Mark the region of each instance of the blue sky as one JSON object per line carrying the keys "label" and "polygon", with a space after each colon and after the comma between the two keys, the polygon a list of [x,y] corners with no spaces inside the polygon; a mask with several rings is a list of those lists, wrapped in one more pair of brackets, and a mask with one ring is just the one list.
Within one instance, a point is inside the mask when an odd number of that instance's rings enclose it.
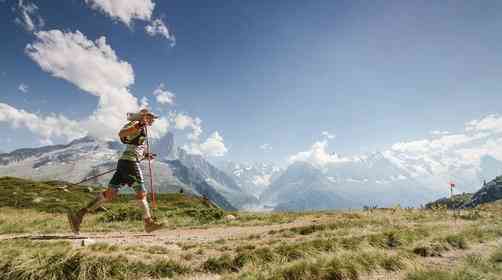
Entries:
{"label": "blue sky", "polygon": [[[3,42],[0,46],[0,102],[18,110],[24,110],[42,118],[54,113],[76,121],[86,119],[96,110],[99,98],[64,78],[55,78],[27,53],[26,46],[40,41],[35,32],[59,30],[64,34],[73,34],[78,30],[88,40],[94,42],[103,35],[120,61],[127,62],[133,69],[134,83],[124,83],[129,93],[138,99],[146,96],[154,110],[167,116],[169,112],[200,119],[202,132],[197,138],[198,144],[212,144],[211,139],[225,144],[224,158],[240,161],[282,161],[322,140],[323,130],[337,136],[329,141],[329,151],[347,155],[386,149],[396,143],[429,137],[431,131],[463,132],[466,122],[499,113],[502,102],[500,76],[502,68],[502,42],[500,32],[502,25],[502,1],[372,1],[232,1],[133,1],[155,3],[148,19],[131,18],[129,24],[87,1],[24,1],[22,5],[34,4],[39,8],[30,15],[34,20],[41,16],[44,23],[28,31],[25,24],[16,22],[16,18],[23,19],[19,1],[0,1],[0,33]],[[16,148],[67,141],[65,135],[43,136],[23,125],[12,126],[14,119],[12,111],[10,117],[0,117],[0,127],[6,136],[0,139],[1,150],[8,151]],[[161,35],[151,36],[145,32],[145,27],[158,17],[176,38],[176,44]],[[174,104],[157,104],[152,93],[163,82],[164,89],[176,95]],[[187,124],[182,131],[171,121],[170,128],[182,143],[193,141]],[[29,86],[25,93],[18,89],[21,84]],[[264,150],[259,147],[266,143],[271,148]],[[211,138],[216,130],[221,138]],[[93,1],[97,3],[114,2],[110,0]]]}

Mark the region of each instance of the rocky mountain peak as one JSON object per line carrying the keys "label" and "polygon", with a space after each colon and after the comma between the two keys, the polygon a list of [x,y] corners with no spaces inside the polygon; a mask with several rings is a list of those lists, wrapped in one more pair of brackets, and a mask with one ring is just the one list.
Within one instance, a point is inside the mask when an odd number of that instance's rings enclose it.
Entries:
{"label": "rocky mountain peak", "polygon": [[152,150],[158,155],[159,159],[164,160],[168,160],[175,159],[176,157],[176,153],[174,135],[172,132],[167,132],[164,136],[159,139],[155,141],[152,141]]}

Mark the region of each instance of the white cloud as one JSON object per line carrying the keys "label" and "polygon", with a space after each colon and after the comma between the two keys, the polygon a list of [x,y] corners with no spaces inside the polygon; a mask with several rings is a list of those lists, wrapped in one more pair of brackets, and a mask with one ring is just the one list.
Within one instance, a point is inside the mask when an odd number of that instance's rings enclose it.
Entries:
{"label": "white cloud", "polygon": [[[502,161],[502,116],[494,114],[465,123],[465,130],[460,133],[453,134],[449,132],[439,130],[428,138],[417,140],[398,142],[392,145],[390,149],[383,152],[384,157],[413,176],[449,176],[453,174],[472,177],[479,169],[480,161],[483,156],[491,156]],[[324,141],[315,142],[309,150],[301,152],[289,157],[288,162],[305,161],[319,167],[324,167],[327,163],[354,161],[365,158],[364,156],[342,157],[327,152],[328,141],[325,137]],[[323,133],[323,137],[329,135]]]}
{"label": "white cloud", "polygon": [[269,151],[273,149],[272,148],[270,144],[265,143],[265,144],[260,145],[259,148],[265,151]]}
{"label": "white cloud", "polygon": [[502,132],[502,116],[497,114],[491,114],[479,120],[475,120],[468,122],[465,126],[465,128],[466,132],[490,132],[494,133],[495,132]]}
{"label": "white cloud", "polygon": [[195,117],[195,118],[182,113],[171,113],[171,119],[176,129],[182,130],[187,129],[191,129],[187,137],[189,142],[183,146],[186,151],[191,154],[203,155],[209,157],[219,157],[224,155],[228,150],[225,145],[223,137],[219,133],[218,131],[213,132],[204,142],[201,142],[202,126],[201,127],[202,122],[200,118]]}
{"label": "white cloud", "polygon": [[165,89],[165,85],[162,83],[154,90],[153,95],[157,97],[156,98],[157,103],[165,105],[165,104],[172,105],[174,104],[175,95],[167,90]]}
{"label": "white cloud", "polygon": [[[60,115],[41,116],[14,108],[3,103],[0,121],[9,123],[14,127],[26,127],[32,132],[40,136],[42,143],[50,143],[54,138],[64,137],[69,140],[87,134],[107,140],[116,139],[118,129],[125,123],[127,112],[137,112],[141,106],[148,106],[148,99],[144,97],[139,105],[137,98],[132,95],[128,88],[134,83],[134,73],[130,64],[119,59],[113,49],[107,43],[105,37],[101,37],[94,41],[89,40],[81,32],[64,32],[57,30],[35,32],[36,41],[26,46],[25,50],[28,56],[32,59],[45,71],[58,78],[68,81],[84,91],[98,97],[98,106],[88,117],[80,120],[70,120]],[[168,118],[164,117],[155,122],[152,132],[152,137],[160,137],[168,131],[169,123]],[[26,85],[21,84],[19,90],[27,90]]]}
{"label": "white cloud", "polygon": [[467,122],[463,133],[452,134],[434,135],[430,138],[412,141],[395,143],[389,150],[384,153],[387,158],[401,168],[407,171],[415,177],[420,178],[432,177],[447,180],[448,177],[454,176],[468,180],[475,185],[480,167],[481,159],[485,156],[491,156],[502,161],[502,117],[498,115],[489,115],[480,119]]}
{"label": "white cloud", "polygon": [[25,127],[33,133],[38,134],[41,138],[41,143],[52,143],[51,138],[58,137],[62,137],[67,140],[71,140],[85,135],[86,131],[81,128],[79,123],[68,119],[61,115],[51,115],[43,117],[27,112],[23,110],[19,110],[5,103],[0,103],[0,122],[4,122],[8,124],[13,128]]}
{"label": "white cloud", "polygon": [[433,130],[429,132],[431,133],[429,134],[437,136],[450,134],[450,132],[449,131]]}
{"label": "white cloud", "polygon": [[226,154],[228,150],[225,146],[223,137],[219,133],[218,131],[214,131],[203,143],[193,142],[184,146],[183,148],[192,154],[196,154],[203,155],[209,157],[220,157]]}
{"label": "white cloud", "polygon": [[188,136],[188,139],[192,140],[197,141],[202,133],[202,129],[201,124],[202,122],[200,118],[193,118],[187,115],[182,113],[177,113],[179,114],[175,114],[174,118],[175,128],[178,129],[182,130],[186,128],[192,129]]}
{"label": "white cloud", "polygon": [[150,135],[148,136],[150,137],[158,139],[159,138],[166,134],[170,126],[169,120],[165,117],[161,117],[161,118],[155,120],[154,124],[152,126],[149,130]]}
{"label": "white cloud", "polygon": [[20,14],[20,17],[15,18],[15,22],[23,27],[26,31],[31,32],[39,30],[44,27],[45,23],[43,19],[38,13],[38,6],[30,2],[24,3],[23,0],[18,1],[17,9]]}
{"label": "white cloud", "polygon": [[133,19],[149,21],[151,18],[155,5],[154,1],[148,0],[85,0],[85,3],[89,5],[93,9],[98,10],[106,14],[112,18],[118,20],[122,22],[128,26],[130,26]]}
{"label": "white cloud", "polygon": [[201,152],[205,155],[207,156],[220,157],[222,156],[228,151],[224,144],[224,140],[222,136],[217,132],[219,131],[214,131],[200,146]]}
{"label": "white cloud", "polygon": [[155,36],[158,35],[163,37],[171,41],[171,46],[175,46],[175,39],[174,35],[170,32],[168,28],[162,19],[155,19],[150,22],[145,28],[146,33],[151,36]]}
{"label": "white cloud", "polygon": [[[141,98],[140,103],[132,94],[128,88],[134,83],[134,73],[130,64],[125,61],[119,59],[116,53],[106,41],[106,37],[101,37],[94,41],[90,40],[80,32],[63,32],[58,30],[34,32],[36,39],[32,44],[28,44],[25,49],[26,54],[44,70],[53,76],[69,82],[86,92],[98,97],[98,106],[91,115],[80,120],[70,120],[61,115],[42,116],[17,109],[1,102],[0,122],[6,122],[15,127],[25,127],[41,137],[41,143],[52,143],[53,138],[64,137],[68,140],[88,134],[103,139],[111,140],[117,138],[117,130],[125,123],[127,112],[136,112],[142,107],[149,107],[149,101],[147,97]],[[156,121],[150,131],[150,136],[154,138],[162,137],[173,123],[174,128],[182,130],[189,129],[188,138],[190,147],[193,151],[209,156],[221,156],[227,152],[223,139],[219,133],[215,132],[203,142],[200,138],[202,133],[201,118],[194,118],[182,113],[169,113]],[[159,103],[173,103],[174,95],[166,90],[162,83],[154,93]]]}
{"label": "white cloud", "polygon": [[22,83],[18,86],[18,90],[24,93],[27,93],[29,90],[29,86],[23,83]]}
{"label": "white cloud", "polygon": [[143,108],[148,108],[149,106],[149,101],[147,97],[143,96],[140,101],[140,107]]}
{"label": "white cloud", "polygon": [[329,163],[336,163],[343,162],[352,161],[353,159],[341,157],[336,153],[330,154],[327,150],[328,144],[327,140],[322,140],[324,141],[319,141],[314,143],[309,150],[298,153],[289,157],[288,161],[291,163],[300,161],[303,162],[307,162],[315,166],[319,167],[323,167]]}
{"label": "white cloud", "polygon": [[99,98],[98,106],[94,113],[81,123],[84,129],[88,130],[93,136],[110,139],[116,137],[116,129],[122,125],[127,112],[136,112],[139,108],[138,101],[129,91],[128,87],[134,83],[134,73],[130,64],[119,59],[114,51],[107,43],[105,37],[100,37],[94,42],[88,39],[80,32],[62,32],[57,30],[35,32],[38,41],[27,45],[26,52],[42,69],[55,77],[63,79],[75,85],[84,91],[91,93]]}
{"label": "white cloud", "polygon": [[455,134],[445,135],[438,138],[432,139],[425,139],[406,142],[399,142],[393,145],[391,149],[399,152],[403,152],[417,154],[421,154],[433,152],[436,153],[445,152],[452,149],[457,148],[489,136],[489,134],[484,132],[482,133],[478,132],[478,133]]}
{"label": "white cloud", "polygon": [[92,9],[97,10],[109,16],[113,19],[120,21],[129,27],[131,27],[133,20],[138,20],[147,21],[148,23],[145,27],[146,33],[150,36],[160,36],[170,41],[171,46],[176,45],[176,40],[173,34],[166,25],[163,20],[159,18],[153,19],[152,17],[155,6],[155,3],[151,0],[85,0],[85,3],[89,5]]}
{"label": "white cloud", "polygon": [[333,134],[332,134],[327,131],[323,131],[321,134],[324,138],[329,139],[330,139],[330,140],[335,138],[337,136]]}

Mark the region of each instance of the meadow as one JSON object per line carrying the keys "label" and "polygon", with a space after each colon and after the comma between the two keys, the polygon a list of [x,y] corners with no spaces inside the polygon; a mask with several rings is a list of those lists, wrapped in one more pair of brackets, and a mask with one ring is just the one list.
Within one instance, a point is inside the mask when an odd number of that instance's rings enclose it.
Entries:
{"label": "meadow", "polygon": [[[141,216],[135,206],[132,196],[126,194],[88,218],[82,226],[83,234],[110,236],[82,246],[82,240],[71,239],[65,216],[66,211],[80,207],[97,192],[98,188],[64,186],[64,182],[34,182],[13,178],[0,178],[0,279],[8,279],[274,279],[352,279],[403,279],[407,280],[444,279],[450,280],[485,279],[502,280],[502,203],[485,204],[475,209],[454,211],[441,207],[430,209],[377,209],[291,213],[262,213],[226,212],[209,204],[202,199],[184,194],[161,194],[155,214],[157,218],[167,224],[167,228],[154,235],[130,242],[126,239],[116,240],[111,236],[119,233],[134,236],[141,235]],[[55,238],[36,239],[43,236]]]}

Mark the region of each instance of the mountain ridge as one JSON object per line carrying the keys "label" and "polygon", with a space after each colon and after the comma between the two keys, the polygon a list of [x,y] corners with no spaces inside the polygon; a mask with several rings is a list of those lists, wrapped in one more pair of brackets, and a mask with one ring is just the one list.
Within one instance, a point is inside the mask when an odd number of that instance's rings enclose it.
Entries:
{"label": "mountain ridge", "polygon": [[[116,162],[121,154],[123,145],[117,142],[100,140],[92,137],[84,137],[63,145],[54,145],[37,148],[18,149],[9,153],[0,155],[0,176],[5,175],[38,180],[60,180],[77,182],[83,179],[114,168]],[[222,208],[233,210],[237,209],[226,197],[219,193],[216,187],[207,182],[196,168],[187,168],[189,176],[181,177],[180,169],[181,161],[176,159],[171,161],[165,160],[156,161],[153,165],[154,183],[157,192],[176,192],[181,189],[194,194],[207,197]],[[111,173],[91,181],[104,187],[112,176]],[[166,151],[171,151],[173,147],[168,147]],[[125,188],[124,192],[130,192],[129,188]]]}

